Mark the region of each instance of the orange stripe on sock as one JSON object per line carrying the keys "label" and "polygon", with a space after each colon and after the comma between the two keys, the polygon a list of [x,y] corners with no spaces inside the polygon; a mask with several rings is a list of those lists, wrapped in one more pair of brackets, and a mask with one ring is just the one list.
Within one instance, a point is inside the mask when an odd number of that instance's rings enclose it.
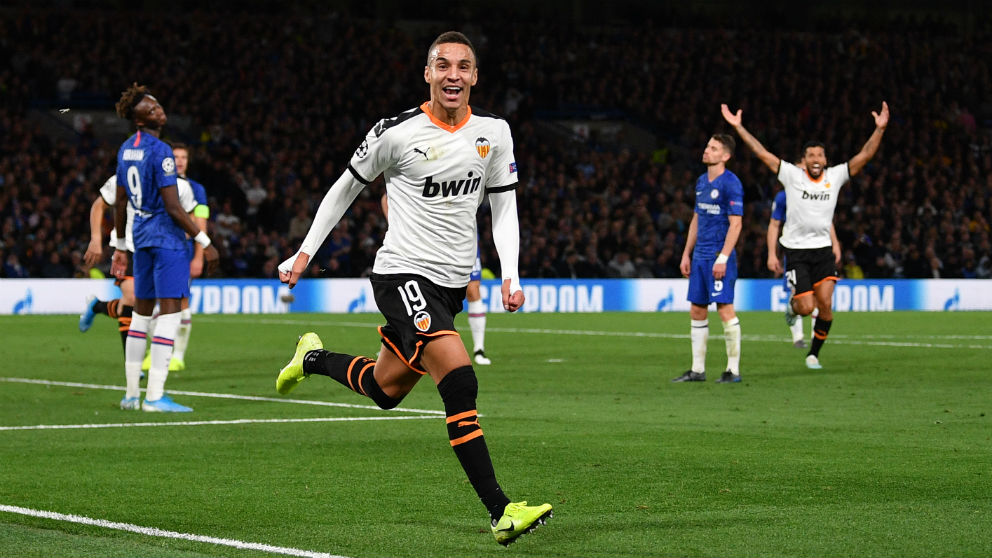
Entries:
{"label": "orange stripe on sock", "polygon": [[362,379],[365,372],[370,368],[374,368],[375,364],[375,361],[373,361],[363,367],[359,374],[358,381],[358,385],[362,395],[368,396],[362,387]]}
{"label": "orange stripe on sock", "polygon": [[477,410],[471,410],[447,417],[446,422],[448,424],[470,417],[477,416]]}
{"label": "orange stripe on sock", "polygon": [[814,334],[815,338],[819,339],[824,340],[827,338],[827,334],[822,333],[814,331]]}
{"label": "orange stripe on sock", "polygon": [[118,304],[120,299],[114,299],[107,302],[107,313],[109,317],[114,318],[118,318]]}
{"label": "orange stripe on sock", "polygon": [[481,428],[459,438],[450,441],[451,446],[456,446],[465,443],[483,435],[482,429]]}
{"label": "orange stripe on sock", "polygon": [[351,373],[355,364],[361,357],[355,357],[350,363],[346,374],[346,378],[348,379],[349,386],[352,391],[359,392],[359,390],[356,390],[352,382],[351,377]]}

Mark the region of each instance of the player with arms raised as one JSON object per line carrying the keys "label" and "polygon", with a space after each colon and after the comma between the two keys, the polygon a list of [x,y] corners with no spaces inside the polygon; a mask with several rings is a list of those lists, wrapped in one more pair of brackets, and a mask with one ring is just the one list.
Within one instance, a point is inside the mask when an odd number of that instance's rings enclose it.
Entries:
{"label": "player with arms raised", "polygon": [[813,338],[806,359],[806,366],[811,369],[822,369],[818,356],[832,325],[832,296],[838,276],[830,232],[840,188],[859,173],[877,152],[889,119],[889,108],[883,100],[881,112],[871,112],[876,128],[860,151],[846,163],[828,167],[824,144],[810,141],[803,147],[801,168],[771,153],[742,126],[742,110],[732,113],[726,104],[721,105],[722,114],[744,142],[766,166],[776,173],[786,192],[786,218],[780,242],[785,249],[786,275],[792,294],[787,310],[801,316],[808,316],[818,307],[818,313],[813,326]]}
{"label": "player with arms raised", "polygon": [[435,382],[445,408],[449,441],[472,485],[490,514],[492,533],[500,544],[507,545],[551,516],[551,505],[527,506],[525,502],[511,503],[498,483],[476,411],[478,383],[468,353],[454,326],[454,316],[460,311],[477,251],[476,212],[487,194],[492,210],[493,236],[501,262],[503,307],[513,313],[525,303],[518,275],[519,230],[515,193],[517,179],[512,138],[506,121],[469,106],[469,93],[478,80],[477,55],[469,40],[459,32],[442,33],[429,48],[423,77],[430,87],[430,100],[393,118],[383,119],[370,131],[353,156],[347,170],[328,191],[297,254],[279,266],[280,279],[293,287],[307,268],[310,259],[361,190],[380,174],[384,175],[389,204],[387,233],[375,259],[371,281],[377,305],[388,324],[379,328],[383,347],[377,360],[324,350],[316,333],[302,335],[293,358],[280,372],[275,387],[285,394],[311,374],[327,375],[385,409],[396,407],[425,374]]}

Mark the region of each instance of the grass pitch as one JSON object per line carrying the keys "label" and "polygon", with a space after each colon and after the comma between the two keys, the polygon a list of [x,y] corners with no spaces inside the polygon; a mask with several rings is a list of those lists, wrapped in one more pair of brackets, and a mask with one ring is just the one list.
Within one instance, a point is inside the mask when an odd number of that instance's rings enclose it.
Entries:
{"label": "grass pitch", "polygon": [[[440,399],[427,378],[392,413],[366,407],[372,403],[324,377],[311,377],[285,398],[274,393],[275,374],[291,356],[297,335],[312,329],[335,351],[372,355],[378,350],[375,315],[195,316],[186,371],[171,374],[166,387],[176,401],[194,407],[193,414],[163,415],[119,411],[124,373],[116,324],[102,317],[86,335],[77,332],[75,316],[0,316],[0,556],[577,556],[988,556],[992,551],[988,514],[992,506],[992,398],[989,394],[991,342],[988,313],[838,313],[817,372],[804,368],[804,351],[792,348],[781,314],[743,312],[742,384],[715,384],[726,362],[719,320],[712,312],[706,383],[671,384],[690,364],[687,314],[624,314],[490,315],[486,349],[495,364],[478,368],[481,420],[501,484],[512,499],[553,503],[556,517],[506,550],[492,541],[487,518],[447,442]],[[23,509],[91,518],[95,525],[61,516],[35,517]]]}

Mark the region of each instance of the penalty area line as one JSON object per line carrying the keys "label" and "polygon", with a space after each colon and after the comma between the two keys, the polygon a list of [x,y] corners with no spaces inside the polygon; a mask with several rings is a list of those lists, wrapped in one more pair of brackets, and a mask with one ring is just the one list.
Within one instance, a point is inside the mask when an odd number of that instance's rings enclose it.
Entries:
{"label": "penalty area line", "polygon": [[154,537],[177,539],[277,554],[307,558],[349,558],[343,556],[301,549],[228,539],[167,530],[157,528],[74,515],[0,504],[0,512],[4,512],[39,518],[73,523],[129,532]]}
{"label": "penalty area line", "polygon": [[120,428],[173,426],[201,426],[224,425],[258,424],[299,423],[335,422],[398,420],[427,419],[437,420],[437,416],[429,415],[400,415],[402,416],[374,417],[330,417],[283,419],[245,419],[193,421],[159,422],[83,424],[43,425],[9,426],[0,426],[0,431],[29,430],[58,430],[81,429]]}

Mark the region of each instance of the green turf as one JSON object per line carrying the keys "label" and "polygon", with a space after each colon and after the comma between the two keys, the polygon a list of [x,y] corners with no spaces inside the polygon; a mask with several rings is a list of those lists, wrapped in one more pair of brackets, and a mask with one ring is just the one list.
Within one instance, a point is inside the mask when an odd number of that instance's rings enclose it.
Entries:
{"label": "green turf", "polygon": [[[481,420],[501,484],[512,499],[553,503],[556,517],[506,550],[494,543],[482,508],[450,449],[442,418],[386,421],[314,422],[0,431],[0,504],[187,533],[353,557],[390,556],[988,556],[992,551],[988,514],[992,506],[992,430],[987,313],[840,313],[820,358],[825,370],[809,371],[803,365],[804,352],[792,347],[781,314],[743,313],[742,384],[715,384],[726,362],[720,324],[713,314],[706,384],[670,384],[690,364],[687,314],[490,315],[486,350],[496,364],[479,368]],[[185,372],[171,374],[167,390],[369,404],[323,376],[310,378],[287,398],[274,393],[275,374],[291,355],[296,336],[312,328],[329,348],[369,355],[378,350],[374,315],[291,315],[287,316],[196,316]],[[0,381],[0,427],[253,419],[424,416],[416,413],[179,395],[173,398],[196,409],[190,416],[129,413],[116,409],[123,391]],[[110,320],[102,318],[84,335],[70,316],[2,316],[0,320],[0,376],[105,385],[123,384],[120,341]],[[0,556],[274,556],[278,554],[146,535],[0,512]],[[426,379],[400,405],[408,409],[441,410],[436,390]]]}

